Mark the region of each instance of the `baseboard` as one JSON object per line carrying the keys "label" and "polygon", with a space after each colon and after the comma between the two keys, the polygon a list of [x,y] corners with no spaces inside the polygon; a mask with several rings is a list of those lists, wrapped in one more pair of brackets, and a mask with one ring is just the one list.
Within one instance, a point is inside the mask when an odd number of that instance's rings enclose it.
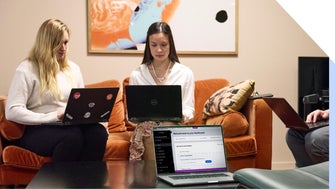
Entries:
{"label": "baseboard", "polygon": [[272,165],[272,170],[278,170],[287,169],[291,169],[296,167],[295,164],[295,162],[289,161],[287,162],[273,162]]}

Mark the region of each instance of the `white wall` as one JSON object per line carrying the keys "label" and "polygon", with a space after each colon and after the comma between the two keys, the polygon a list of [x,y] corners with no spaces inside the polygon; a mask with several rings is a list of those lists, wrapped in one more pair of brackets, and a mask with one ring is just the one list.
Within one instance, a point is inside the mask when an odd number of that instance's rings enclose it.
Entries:
{"label": "white wall", "polygon": [[[182,63],[190,67],[194,72],[196,79],[202,79],[220,77],[226,78],[233,83],[246,79],[254,79],[256,83],[256,90],[260,93],[272,93],[276,96],[285,97],[297,110],[298,86],[298,67],[297,60],[298,56],[327,56],[274,0],[239,0],[238,18],[239,22],[238,36],[239,56],[210,56],[184,55],[180,57]],[[99,55],[92,55],[87,53],[87,34],[86,1],[80,0],[31,0],[27,1],[17,0],[0,0],[0,24],[1,28],[0,45],[1,62],[0,67],[0,94],[6,94],[14,71],[19,62],[25,58],[34,41],[37,30],[42,22],[49,18],[58,18],[62,20],[71,28],[72,32],[70,43],[70,58],[81,66],[86,84],[108,79],[117,79],[121,81],[124,77],[128,76],[131,71],[141,63],[141,55],[117,55],[113,54]],[[285,142],[286,129],[274,114],[273,133],[273,169],[293,167],[294,160]]]}

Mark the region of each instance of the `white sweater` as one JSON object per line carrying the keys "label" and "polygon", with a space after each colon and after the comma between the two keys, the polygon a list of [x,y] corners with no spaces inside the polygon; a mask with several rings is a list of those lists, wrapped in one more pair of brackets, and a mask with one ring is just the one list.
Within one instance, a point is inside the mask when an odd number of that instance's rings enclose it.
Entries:
{"label": "white sweater", "polygon": [[[171,70],[171,72],[168,76],[166,83],[166,85],[181,85],[182,91],[182,103],[184,120],[189,120],[193,118],[195,109],[194,108],[194,89],[195,85],[194,80],[194,76],[192,70],[185,66],[179,63],[175,63]],[[130,78],[129,85],[157,85],[149,70],[147,64],[141,64],[138,68],[131,73]]]}
{"label": "white sweater", "polygon": [[72,74],[72,80],[67,77],[62,71],[57,74],[57,81],[63,97],[58,101],[57,101],[49,95],[45,94],[40,99],[39,91],[40,83],[37,70],[29,60],[25,60],[17,67],[11,84],[9,89],[6,106],[6,118],[9,120],[26,125],[40,125],[38,124],[57,121],[57,115],[58,109],[64,109],[66,105],[71,89],[77,87],[84,87],[82,75],[79,66],[70,61],[69,64],[71,69],[70,74]]}

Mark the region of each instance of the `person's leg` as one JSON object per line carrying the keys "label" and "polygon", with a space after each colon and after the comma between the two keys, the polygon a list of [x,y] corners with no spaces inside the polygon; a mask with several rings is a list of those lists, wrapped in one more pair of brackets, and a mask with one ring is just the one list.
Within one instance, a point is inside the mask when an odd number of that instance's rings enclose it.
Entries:
{"label": "person's leg", "polygon": [[313,162],[312,160],[307,153],[305,147],[305,136],[307,133],[306,131],[302,131],[291,129],[287,130],[286,139],[287,144],[293,155],[295,159],[297,168],[298,167],[302,167],[313,164]]}
{"label": "person's leg", "polygon": [[329,160],[329,126],[325,127],[323,127],[312,131],[308,133],[307,133],[305,138],[306,140],[305,144],[305,148],[309,156],[312,160],[314,164],[323,162]]}
{"label": "person's leg", "polygon": [[83,147],[81,155],[81,160],[84,161],[99,161],[103,160],[103,157],[105,152],[107,139],[108,139],[108,134],[106,129],[103,125],[99,124],[93,124],[91,125],[84,125],[79,127],[81,128],[83,135]]}
{"label": "person's leg", "polygon": [[38,154],[42,156],[51,156],[54,161],[74,161],[79,159],[82,146],[82,142],[81,131],[76,127],[51,126],[48,125],[44,125],[40,126],[27,126],[23,136],[20,140],[15,144]]}

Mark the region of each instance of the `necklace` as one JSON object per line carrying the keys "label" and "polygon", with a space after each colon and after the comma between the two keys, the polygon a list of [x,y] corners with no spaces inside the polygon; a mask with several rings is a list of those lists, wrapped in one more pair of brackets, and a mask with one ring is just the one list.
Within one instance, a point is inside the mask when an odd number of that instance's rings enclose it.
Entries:
{"label": "necklace", "polygon": [[165,73],[163,76],[164,77],[158,77],[156,73],[155,68],[153,65],[153,63],[151,63],[151,67],[152,67],[155,78],[161,83],[165,81],[167,75],[171,64],[171,61],[170,61]]}

